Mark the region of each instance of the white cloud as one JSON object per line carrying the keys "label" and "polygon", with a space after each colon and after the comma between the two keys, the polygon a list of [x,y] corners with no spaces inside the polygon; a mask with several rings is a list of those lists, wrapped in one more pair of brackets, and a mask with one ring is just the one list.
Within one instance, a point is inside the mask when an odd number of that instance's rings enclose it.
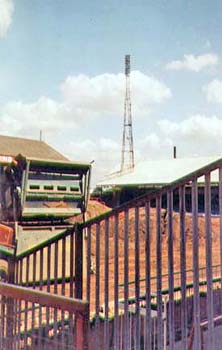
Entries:
{"label": "white cloud", "polygon": [[188,118],[178,122],[173,122],[169,120],[162,120],[158,122],[159,128],[157,133],[162,143],[166,140],[170,140],[171,145],[176,145],[181,150],[184,155],[190,156],[195,154],[200,155],[210,155],[221,154],[222,148],[222,118],[215,116],[210,117],[205,115],[193,115]]}
{"label": "white cloud", "polygon": [[[71,138],[58,138],[57,133],[59,129],[64,131],[64,135],[71,130],[76,127],[76,122],[73,118],[72,111],[65,104],[59,103],[49,99],[41,98],[36,103],[25,105],[18,102],[5,105],[3,117],[1,121],[2,129],[2,133],[7,133],[21,135],[21,129],[24,135],[30,137],[33,128],[47,130],[47,134],[51,132],[50,143],[71,159],[89,162],[93,160],[95,161],[93,165],[92,187],[107,174],[120,169],[121,151],[121,140],[117,142],[111,138],[103,137],[93,138],[93,129],[90,138],[85,138],[82,133]],[[222,118],[215,116],[210,117],[203,115],[194,115],[181,121],[171,121],[167,119],[158,121],[156,131],[152,131],[142,139],[135,135],[135,158],[136,162],[147,159],[162,158],[168,158],[172,157],[173,149],[173,145],[177,146],[178,156],[206,155],[210,155],[220,154],[222,149]],[[64,124],[64,118],[66,118],[66,122]]]}
{"label": "white cloud", "polygon": [[6,34],[9,28],[12,21],[12,17],[14,9],[14,5],[12,0],[0,0],[0,37],[5,37]]}
{"label": "white cloud", "polygon": [[186,70],[191,71],[198,72],[204,69],[205,68],[217,65],[219,61],[219,59],[218,55],[211,53],[201,55],[197,56],[191,55],[184,55],[183,59],[181,60],[175,60],[171,62],[170,62],[164,67],[168,70]]}
{"label": "white cloud", "polygon": [[206,96],[208,102],[215,103],[222,103],[222,81],[216,79],[212,81],[209,84],[205,85],[204,85],[202,89]]}
{"label": "white cloud", "polygon": [[46,130],[50,133],[55,132],[61,128],[66,129],[66,128],[75,127],[75,122],[72,118],[71,112],[67,106],[62,103],[59,103],[53,100],[48,98],[43,97],[33,103],[27,104],[20,102],[11,102],[5,105],[0,112],[1,129],[1,133],[13,135],[22,135],[27,136],[33,135],[34,131],[42,129],[42,130]]}
{"label": "white cloud", "polygon": [[159,127],[161,132],[165,135],[172,138],[173,137],[181,138],[182,137],[187,137],[191,138],[195,137],[199,139],[214,138],[221,137],[222,133],[222,119],[215,116],[208,117],[204,115],[194,115],[179,122],[172,122],[168,120],[162,120],[158,122]]}
{"label": "white cloud", "polygon": [[159,131],[157,132],[152,132],[143,138],[138,140],[137,144],[136,155],[136,162],[143,160],[159,158],[158,159],[164,158],[170,155],[171,155],[171,149],[173,148],[173,144],[172,139],[164,135],[164,137]]}
{"label": "white cloud", "polygon": [[[122,115],[125,89],[125,75],[120,73],[121,74],[104,74],[93,77],[85,76],[87,75],[71,76],[67,77],[61,88],[64,98],[65,103],[72,108],[81,111],[84,116],[90,115],[92,117],[110,115]],[[152,77],[146,75],[138,71],[133,71],[131,74],[131,91],[133,103],[133,113],[137,114],[146,113],[150,110],[150,106],[156,103],[160,103],[171,97],[171,91],[165,84]]]}
{"label": "white cloud", "polygon": [[172,140],[169,138],[168,137],[162,138],[161,135],[154,132],[152,132],[141,140],[139,140],[138,145],[141,158],[143,154],[144,157],[144,153],[145,153],[147,157],[147,151],[149,152],[148,155],[151,156],[150,151],[150,150],[157,152],[161,151],[165,148],[171,147],[172,145]]}
{"label": "white cloud", "polygon": [[210,117],[203,115],[194,115],[190,117],[178,122],[165,119],[157,122],[157,129],[144,137],[145,138],[139,139],[135,142],[136,163],[142,160],[153,159],[161,159],[172,158],[173,154],[173,146],[177,146],[177,153],[178,157],[206,156],[211,155],[218,155],[222,153],[222,118],[215,116]]}
{"label": "white cloud", "polygon": [[[125,82],[123,74],[105,74],[92,77],[81,75],[68,77],[61,86],[61,102],[43,96],[33,103],[24,103],[20,101],[10,102],[0,109],[1,132],[6,134],[27,136],[36,135],[36,129],[52,134],[60,130],[68,130],[87,125],[91,122],[94,122],[96,118],[117,117],[122,116],[123,110]],[[171,95],[170,89],[161,82],[154,78],[137,71],[132,73],[132,86],[133,112],[134,118],[143,114],[147,115],[152,105],[160,103],[169,98]]]}

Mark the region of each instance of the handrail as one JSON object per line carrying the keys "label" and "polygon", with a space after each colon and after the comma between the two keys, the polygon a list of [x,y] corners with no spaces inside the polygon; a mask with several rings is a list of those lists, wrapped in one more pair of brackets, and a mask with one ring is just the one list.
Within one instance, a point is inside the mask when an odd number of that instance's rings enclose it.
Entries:
{"label": "handrail", "polygon": [[7,284],[9,283],[0,282],[0,294],[5,295],[3,296],[14,298],[12,299],[26,300],[24,301],[40,304],[41,306],[52,307],[60,309],[64,311],[67,311],[75,313],[80,313],[84,315],[88,313],[89,303],[85,300],[76,299],[54,294],[19,286],[15,285]]}
{"label": "handrail", "polygon": [[[6,339],[6,342],[9,346],[9,350],[11,350],[13,344],[11,340],[13,336],[13,323],[9,321],[13,318],[13,300],[25,301],[26,303],[31,302],[31,303],[39,305],[39,307],[54,308],[57,314],[58,309],[64,312],[68,312],[75,315],[75,339],[73,345],[73,349],[80,350],[88,350],[88,332],[89,310],[89,304],[87,301],[63,296],[23,287],[0,282],[0,295],[6,297],[6,303],[9,304],[5,314],[4,311],[1,316],[6,324],[6,331],[1,335],[0,340]],[[27,313],[29,310],[25,306],[25,322],[27,322]],[[18,332],[21,334],[21,325]],[[20,307],[20,314],[22,310]],[[27,334],[24,336],[27,337]],[[31,310],[33,311],[33,307]]]}

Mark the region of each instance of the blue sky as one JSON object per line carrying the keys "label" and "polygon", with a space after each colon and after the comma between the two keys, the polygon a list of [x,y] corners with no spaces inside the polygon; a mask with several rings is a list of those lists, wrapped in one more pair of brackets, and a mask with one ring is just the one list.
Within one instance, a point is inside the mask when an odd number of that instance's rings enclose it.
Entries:
{"label": "blue sky", "polygon": [[222,130],[222,24],[221,18],[222,8],[221,1],[182,1],[177,0],[161,1],[117,1],[31,0],[0,0],[0,106],[1,134],[39,138],[39,129],[43,130],[44,139],[71,158],[87,161],[94,159],[94,183],[106,173],[118,167],[120,160],[123,117],[124,82],[124,54],[131,54],[132,68],[131,82],[134,142],[136,162],[150,158],[171,157],[173,144],[177,144],[179,156],[221,154],[222,146],[221,136]]}

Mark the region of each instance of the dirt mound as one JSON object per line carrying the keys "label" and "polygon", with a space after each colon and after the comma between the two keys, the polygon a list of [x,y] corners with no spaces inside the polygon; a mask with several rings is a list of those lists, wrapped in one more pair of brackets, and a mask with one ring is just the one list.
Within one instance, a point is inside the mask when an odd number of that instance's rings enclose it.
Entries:
{"label": "dirt mound", "polygon": [[[135,281],[135,245],[136,241],[135,236],[135,209],[129,209],[128,232],[128,247],[127,252],[129,263],[129,281]],[[150,243],[150,256],[151,276],[157,276],[157,216],[155,208],[150,208],[150,215],[149,219],[150,229],[149,239]],[[140,271],[140,279],[144,280],[146,272],[145,268],[146,264],[146,217],[144,208],[141,208],[139,215],[139,249]],[[186,213],[185,218],[185,238],[186,270],[193,269],[193,219],[191,213]],[[168,256],[168,229],[169,219],[166,210],[161,210],[161,226],[162,274],[167,274],[169,261]],[[120,213],[118,225],[118,248],[119,284],[124,283],[124,273],[125,251],[124,247],[125,225],[125,220],[124,213]],[[179,213],[173,212],[173,252],[174,272],[180,271],[181,239],[180,234],[180,217]],[[109,234],[108,238],[109,254],[109,272],[110,294],[114,289],[114,266],[116,257],[115,254],[115,247],[114,238],[115,226],[113,216],[109,221]],[[211,216],[212,234],[212,264],[216,265],[220,263],[220,222],[219,217]],[[199,268],[206,267],[206,244],[205,221],[205,216],[201,214],[198,217]],[[106,254],[105,253],[105,224],[103,220],[100,225],[100,260],[101,286],[104,286],[104,271]],[[96,267],[96,225],[93,225],[91,231],[91,257],[93,266]],[[168,281],[166,277],[163,283],[164,288],[168,288]],[[192,282],[192,272],[187,278],[187,282]],[[92,276],[93,284],[95,278]],[[201,276],[206,272],[202,272]]]}
{"label": "dirt mound", "polygon": [[[95,217],[103,214],[111,210],[111,208],[100,202],[95,200],[89,200],[87,207],[87,210],[85,215],[85,219],[88,220]],[[82,222],[83,218],[82,215],[78,215],[76,216],[71,218],[70,217],[68,221],[71,223]]]}
{"label": "dirt mound", "polygon": [[94,200],[90,200],[87,207],[86,218],[86,220],[88,220],[92,218],[103,214],[111,210],[112,209],[108,207],[104,204],[98,201]]}

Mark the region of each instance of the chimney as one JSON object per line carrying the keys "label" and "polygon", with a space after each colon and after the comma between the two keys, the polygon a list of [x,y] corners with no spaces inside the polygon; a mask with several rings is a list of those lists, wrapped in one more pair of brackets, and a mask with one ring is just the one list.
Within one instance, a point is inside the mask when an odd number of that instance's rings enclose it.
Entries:
{"label": "chimney", "polygon": [[173,158],[176,159],[177,157],[176,150],[176,146],[174,146],[173,149]]}

